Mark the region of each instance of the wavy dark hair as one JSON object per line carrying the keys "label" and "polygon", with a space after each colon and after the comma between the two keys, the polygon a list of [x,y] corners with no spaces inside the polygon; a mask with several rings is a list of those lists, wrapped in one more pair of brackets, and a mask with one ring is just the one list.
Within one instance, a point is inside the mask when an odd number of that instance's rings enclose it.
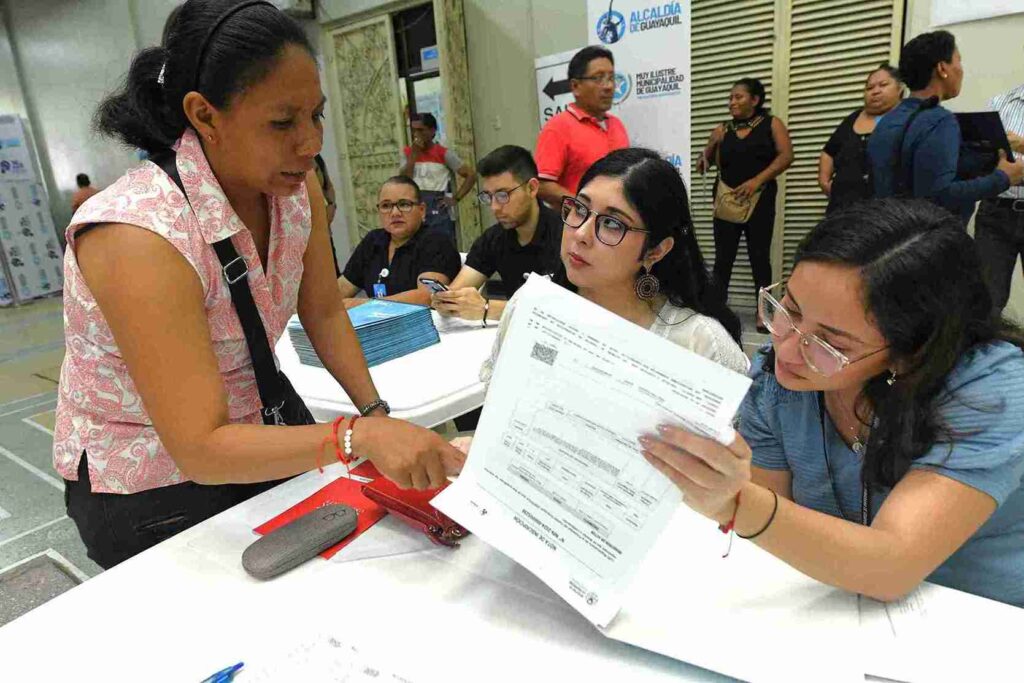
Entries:
{"label": "wavy dark hair", "polygon": [[[687,190],[678,170],[654,151],[641,148],[627,148],[611,152],[593,164],[582,177],[578,187],[582,190],[597,176],[621,179],[626,200],[639,214],[648,230],[643,252],[637,255],[638,267],[645,252],[668,237],[674,238],[674,246],[650,271],[660,282],[660,290],[673,305],[690,309],[717,319],[736,341],[740,341],[741,327],[739,319],[725,303],[725,298],[709,271],[696,238],[691,217]],[[569,280],[563,263],[555,274],[554,282],[576,292]]]}
{"label": "wavy dark hair", "polygon": [[[943,423],[938,410],[948,401],[959,400],[944,391],[949,375],[965,353],[978,346],[1002,339],[1024,349],[1024,331],[1001,318],[994,309],[975,244],[957,217],[926,200],[876,199],[858,203],[828,216],[801,242],[795,255],[794,268],[807,261],[856,268],[860,271],[865,311],[887,341],[893,363],[900,368],[897,381],[890,387],[885,372],[867,382],[856,404],[856,415],[867,426],[869,414],[874,416],[862,470],[863,481],[871,487],[892,487],[905,475],[914,461],[938,443],[952,443],[960,436]],[[980,410],[999,409],[996,396],[991,405],[971,407]],[[771,372],[774,367],[774,350],[765,366]]]}
{"label": "wavy dark hair", "polygon": [[161,45],[144,49],[137,53],[120,88],[101,103],[94,117],[94,126],[98,132],[118,139],[128,145],[154,154],[170,148],[190,125],[182,106],[183,97],[195,89],[218,109],[227,108],[234,96],[262,79],[272,70],[285,46],[297,45],[313,55],[313,49],[299,24],[269,3],[254,4],[240,9],[210,31],[221,17],[244,0],[189,0],[174,10],[165,25]]}

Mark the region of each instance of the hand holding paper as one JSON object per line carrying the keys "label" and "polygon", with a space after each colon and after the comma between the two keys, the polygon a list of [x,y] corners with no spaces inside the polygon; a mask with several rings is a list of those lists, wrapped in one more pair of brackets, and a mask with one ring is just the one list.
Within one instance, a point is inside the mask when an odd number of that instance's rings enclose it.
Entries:
{"label": "hand holding paper", "polygon": [[699,513],[724,525],[732,516],[736,507],[736,495],[751,478],[751,450],[741,436],[734,433],[732,442],[726,446],[717,441],[701,437],[675,425],[660,425],[657,435],[644,435],[640,440],[645,458],[678,487],[683,496],[683,502]]}
{"label": "hand holding paper", "polygon": [[599,626],[606,625],[620,609],[623,590],[680,504],[680,490],[643,459],[638,438],[663,423],[682,425],[693,432],[724,440],[732,433],[731,420],[751,380],[672,343],[539,277],[531,277],[522,290],[499,355],[469,459],[458,481],[432,501],[434,505],[541,578],[563,598]]}

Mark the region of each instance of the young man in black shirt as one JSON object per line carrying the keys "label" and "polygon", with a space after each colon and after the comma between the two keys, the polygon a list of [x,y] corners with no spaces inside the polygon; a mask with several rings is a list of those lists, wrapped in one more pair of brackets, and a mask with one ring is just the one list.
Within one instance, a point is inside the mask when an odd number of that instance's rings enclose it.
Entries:
{"label": "young man in black shirt", "polygon": [[559,215],[539,202],[537,168],[529,151],[515,145],[506,145],[495,150],[479,161],[478,168],[484,190],[477,195],[480,202],[490,206],[498,222],[485,231],[473,244],[464,265],[448,291],[434,294],[431,305],[443,315],[472,320],[499,320],[505,306],[505,301],[489,301],[478,291],[493,273],[498,272],[510,298],[530,273],[551,274],[558,268],[563,225]]}

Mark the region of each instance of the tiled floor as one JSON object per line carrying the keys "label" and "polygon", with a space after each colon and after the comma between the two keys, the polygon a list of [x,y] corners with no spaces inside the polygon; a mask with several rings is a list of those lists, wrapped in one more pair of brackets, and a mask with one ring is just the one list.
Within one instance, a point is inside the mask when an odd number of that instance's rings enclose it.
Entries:
{"label": "tiled floor", "polygon": [[[49,572],[36,558],[45,558],[61,566],[65,573],[80,580],[96,575],[103,570],[88,559],[73,522],[65,515],[62,478],[53,470],[51,455],[56,388],[64,350],[60,299],[48,299],[12,309],[0,309],[0,581],[17,581],[22,602],[29,607],[42,602],[74,584],[59,572]],[[0,626],[4,617],[14,615],[0,614]]]}

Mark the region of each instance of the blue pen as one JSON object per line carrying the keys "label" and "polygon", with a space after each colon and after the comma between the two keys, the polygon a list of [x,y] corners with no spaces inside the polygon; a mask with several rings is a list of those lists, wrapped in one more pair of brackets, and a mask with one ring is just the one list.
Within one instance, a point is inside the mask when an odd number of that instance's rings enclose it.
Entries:
{"label": "blue pen", "polygon": [[242,669],[244,665],[244,662],[240,662],[217,672],[205,679],[200,683],[228,683],[233,680],[238,671]]}

